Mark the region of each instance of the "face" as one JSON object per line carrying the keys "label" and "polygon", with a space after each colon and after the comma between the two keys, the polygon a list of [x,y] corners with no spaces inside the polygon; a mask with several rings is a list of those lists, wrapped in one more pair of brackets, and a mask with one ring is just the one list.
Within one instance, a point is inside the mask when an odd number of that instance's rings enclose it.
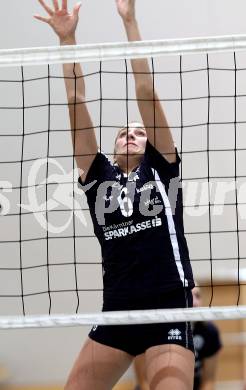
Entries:
{"label": "face", "polygon": [[128,125],[128,129],[127,127],[122,128],[119,132],[116,139],[115,146],[115,158],[117,161],[117,154],[122,155],[126,154],[133,155],[139,155],[141,158],[145,151],[147,138],[146,131],[141,123],[133,122]]}
{"label": "face", "polygon": [[199,287],[195,287],[192,289],[193,301],[193,307],[200,307],[202,303],[201,294],[200,288]]}

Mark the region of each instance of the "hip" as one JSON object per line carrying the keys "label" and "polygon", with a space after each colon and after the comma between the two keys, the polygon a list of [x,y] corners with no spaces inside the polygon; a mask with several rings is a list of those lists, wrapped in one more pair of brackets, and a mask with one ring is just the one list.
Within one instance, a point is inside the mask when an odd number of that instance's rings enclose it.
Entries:
{"label": "hip", "polygon": [[162,291],[150,294],[146,296],[137,296],[119,297],[112,296],[104,298],[103,306],[102,310],[105,311],[141,310],[162,309],[188,308],[193,306],[193,301],[191,289],[188,287],[178,287],[180,288],[173,289],[169,291]]}

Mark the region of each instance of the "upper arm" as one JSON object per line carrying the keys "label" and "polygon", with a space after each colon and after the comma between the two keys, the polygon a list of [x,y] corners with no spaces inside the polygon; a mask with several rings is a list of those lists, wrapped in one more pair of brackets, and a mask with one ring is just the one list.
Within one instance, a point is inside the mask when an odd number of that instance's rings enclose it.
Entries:
{"label": "upper arm", "polygon": [[176,161],[175,145],[174,144],[172,135],[163,109],[158,97],[156,93],[155,93],[153,98],[153,91],[147,87],[143,86],[138,88],[137,93],[138,105],[139,109],[144,125],[146,129],[148,139],[151,144],[171,163]]}
{"label": "upper arm", "polygon": [[75,157],[77,165],[80,170],[80,175],[84,181],[92,163],[97,153],[98,149],[95,133],[92,121],[85,102],[84,103],[84,99],[77,97],[76,104],[70,103],[69,108],[70,121],[72,134],[72,140],[74,152]]}

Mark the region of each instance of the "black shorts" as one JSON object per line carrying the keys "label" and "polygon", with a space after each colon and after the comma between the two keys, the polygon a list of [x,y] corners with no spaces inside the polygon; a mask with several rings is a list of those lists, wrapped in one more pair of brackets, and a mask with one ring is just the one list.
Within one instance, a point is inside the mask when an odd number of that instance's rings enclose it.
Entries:
{"label": "black shorts", "polygon": [[[163,323],[132,325],[113,325],[94,326],[89,333],[89,337],[93,340],[100,343],[126,352],[131,355],[135,356],[144,353],[149,347],[166,344],[177,344],[186,348],[194,352],[192,332],[190,322],[177,322],[173,323]],[[192,307],[193,303],[191,290],[182,288],[166,293],[161,293],[157,295],[142,299],[118,302],[104,303],[102,311],[129,310],[168,309],[173,308],[179,308]]]}

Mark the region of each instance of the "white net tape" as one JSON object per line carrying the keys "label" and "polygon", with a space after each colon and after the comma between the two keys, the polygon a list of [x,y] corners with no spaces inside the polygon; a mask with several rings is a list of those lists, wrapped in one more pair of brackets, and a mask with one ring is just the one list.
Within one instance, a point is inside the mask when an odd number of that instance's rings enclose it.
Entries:
{"label": "white net tape", "polygon": [[145,41],[138,42],[116,43],[92,44],[71,46],[55,47],[44,47],[21,49],[0,50],[0,67],[9,66],[53,64],[75,62],[85,62],[105,60],[115,60],[137,58],[143,58],[167,55],[179,55],[188,54],[220,52],[246,50],[246,35],[236,35],[234,36],[224,36],[197,38],[192,38],[165,40]]}
{"label": "white net tape", "polygon": [[63,327],[87,325],[114,325],[137,324],[145,324],[167,322],[165,323],[192,321],[229,320],[246,318],[246,306],[227,306],[223,307],[206,307],[182,309],[165,309],[124,311],[118,311],[98,313],[85,313],[78,315],[63,315],[14,317],[0,317],[0,329],[29,328],[45,327],[49,328],[54,327]]}

